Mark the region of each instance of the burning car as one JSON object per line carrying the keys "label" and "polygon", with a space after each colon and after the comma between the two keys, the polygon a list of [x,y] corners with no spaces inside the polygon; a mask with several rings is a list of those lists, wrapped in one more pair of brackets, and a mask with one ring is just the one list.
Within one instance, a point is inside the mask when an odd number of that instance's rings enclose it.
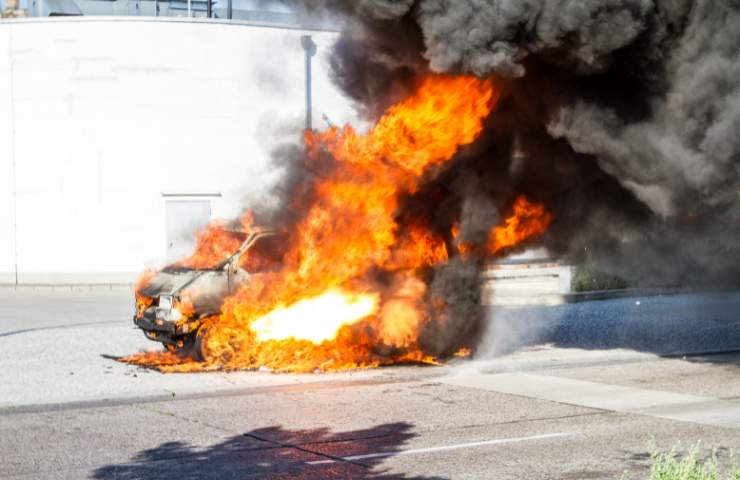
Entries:
{"label": "burning car", "polygon": [[[263,247],[263,236],[238,240],[225,233],[225,228],[208,228],[196,234],[196,250],[190,257],[140,282],[136,323],[149,337],[178,352],[141,352],[121,360],[170,372],[271,368],[276,371],[308,372],[345,370],[407,362],[434,363],[472,345],[468,340],[481,322],[478,265],[544,233],[552,218],[544,207],[522,198],[514,203],[512,216],[490,226],[489,233],[474,240],[453,233],[462,219],[451,216],[436,223],[435,200],[420,210],[411,199],[444,163],[451,161],[460,147],[475,142],[500,95],[490,80],[431,75],[421,80],[409,96],[392,106],[366,134],[349,127],[305,132],[303,161],[307,174],[289,178],[296,182],[284,186],[274,215],[261,215],[280,227],[274,247]],[[243,230],[251,231],[253,217],[248,209],[239,221]]]}
{"label": "burning car", "polygon": [[242,240],[238,248],[217,264],[204,267],[191,266],[186,262],[175,263],[164,268],[149,278],[136,292],[136,308],[133,320],[135,325],[142,329],[149,340],[160,342],[170,351],[181,349],[193,350],[197,357],[200,351],[199,344],[201,330],[208,320],[218,316],[223,300],[259,272],[248,272],[242,265],[242,259],[250,249],[267,242],[266,237],[276,237],[276,232],[269,230],[259,229],[248,232],[228,231],[229,236]]}

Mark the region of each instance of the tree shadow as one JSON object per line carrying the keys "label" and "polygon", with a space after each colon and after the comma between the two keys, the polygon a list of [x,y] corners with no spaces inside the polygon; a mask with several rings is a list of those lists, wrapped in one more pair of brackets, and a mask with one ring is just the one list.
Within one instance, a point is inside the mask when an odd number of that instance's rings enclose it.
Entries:
{"label": "tree shadow", "polygon": [[400,453],[404,445],[415,436],[409,423],[402,422],[379,425],[368,429],[334,433],[325,428],[306,430],[291,430],[278,426],[256,429],[208,447],[200,448],[181,442],[166,442],[154,448],[140,451],[128,462],[103,466],[93,472],[92,478],[103,480],[152,479],[182,480],[189,479],[251,479],[255,478],[292,479],[445,480],[441,477],[408,476],[380,468],[383,461]]}
{"label": "tree shadow", "polygon": [[738,364],[736,356],[712,355],[712,352],[740,352],[740,293],[703,293],[599,300],[552,306],[532,306],[512,308],[493,308],[488,330],[481,345],[482,353],[495,356],[513,352],[521,348],[549,344],[559,347],[592,350],[626,349],[666,356],[687,356],[695,361],[714,363]]}

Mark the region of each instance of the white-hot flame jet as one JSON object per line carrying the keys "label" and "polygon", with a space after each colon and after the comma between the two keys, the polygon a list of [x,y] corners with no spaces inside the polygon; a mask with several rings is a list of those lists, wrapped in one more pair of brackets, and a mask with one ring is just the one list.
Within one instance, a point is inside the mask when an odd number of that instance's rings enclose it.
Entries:
{"label": "white-hot flame jet", "polygon": [[252,323],[251,328],[255,333],[258,341],[294,339],[299,340],[307,340],[317,344],[334,339],[342,326],[351,325],[368,316],[377,312],[380,300],[378,294],[362,294],[346,293],[339,290],[331,290],[319,296],[303,300],[289,306],[275,309]]}

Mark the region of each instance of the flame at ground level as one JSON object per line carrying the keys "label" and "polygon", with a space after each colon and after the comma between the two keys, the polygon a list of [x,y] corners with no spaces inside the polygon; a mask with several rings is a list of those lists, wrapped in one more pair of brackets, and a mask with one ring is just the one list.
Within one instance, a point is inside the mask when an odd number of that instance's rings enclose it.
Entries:
{"label": "flame at ground level", "polygon": [[379,304],[379,294],[354,294],[343,292],[339,290],[332,290],[317,297],[302,300],[290,306],[277,308],[266,315],[256,320],[251,324],[251,328],[255,333],[257,341],[278,340],[306,340],[316,344],[335,339],[339,330],[343,326],[353,324],[377,311]]}

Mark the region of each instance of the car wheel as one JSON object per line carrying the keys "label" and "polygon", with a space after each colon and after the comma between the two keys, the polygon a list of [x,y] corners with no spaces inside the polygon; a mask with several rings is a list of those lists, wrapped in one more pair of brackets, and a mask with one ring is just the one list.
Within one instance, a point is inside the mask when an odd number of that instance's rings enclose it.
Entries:
{"label": "car wheel", "polygon": [[205,326],[201,326],[195,333],[191,351],[192,353],[192,357],[194,361],[203,362],[206,360],[207,356],[205,337],[207,334],[208,328]]}
{"label": "car wheel", "polygon": [[176,345],[171,343],[163,343],[167,351],[172,353],[181,352],[189,354],[194,345],[195,341],[195,334],[174,338],[173,340],[179,344],[181,344],[181,346]]}

